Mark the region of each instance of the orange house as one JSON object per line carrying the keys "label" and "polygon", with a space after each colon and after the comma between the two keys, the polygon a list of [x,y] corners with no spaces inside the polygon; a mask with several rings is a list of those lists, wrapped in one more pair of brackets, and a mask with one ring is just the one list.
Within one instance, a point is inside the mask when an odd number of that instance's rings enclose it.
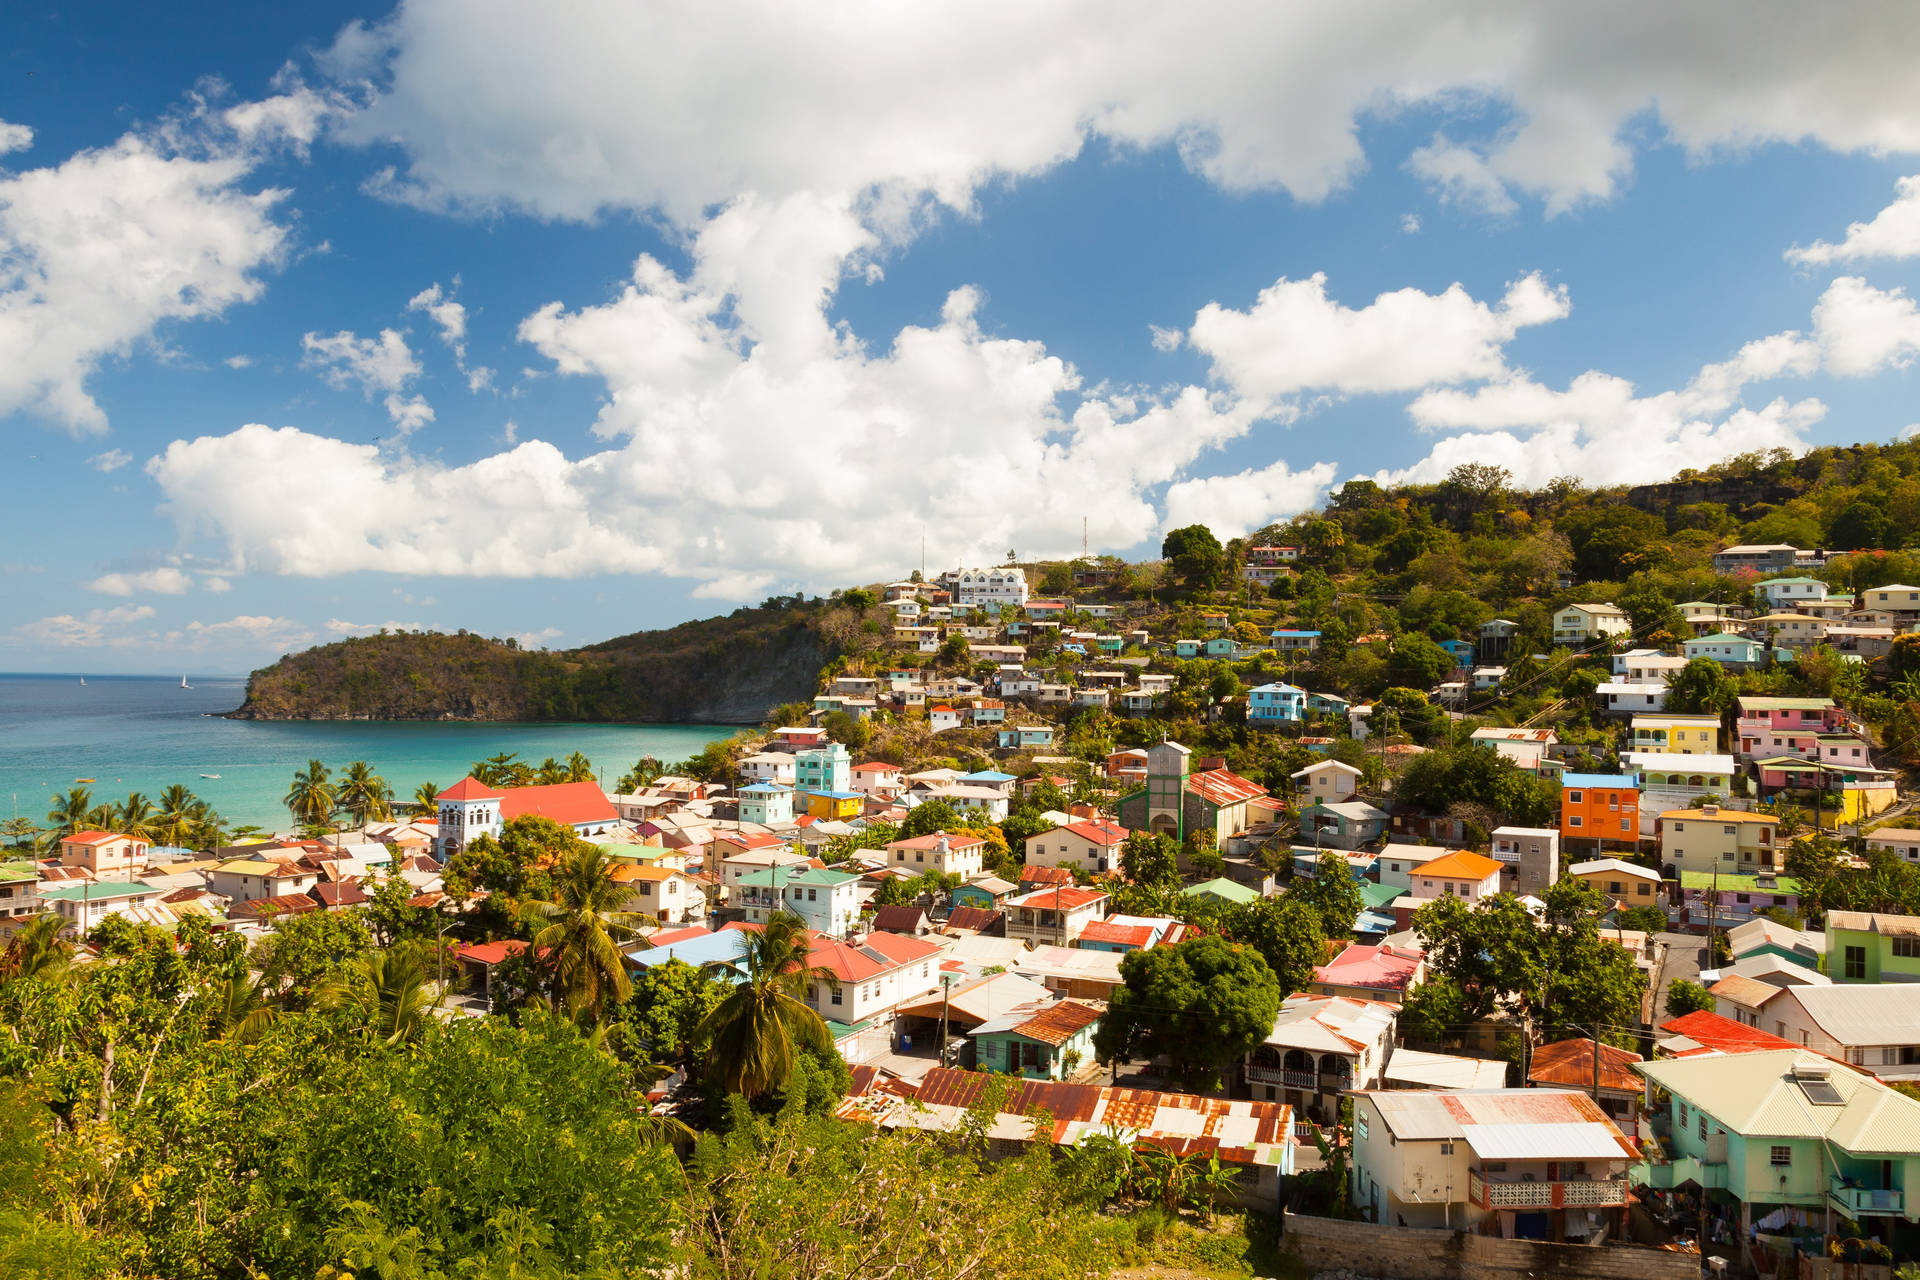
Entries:
{"label": "orange house", "polygon": [[1568,774],[1562,776],[1562,807],[1560,829],[1563,839],[1637,843],[1639,836],[1639,792],[1637,775]]}

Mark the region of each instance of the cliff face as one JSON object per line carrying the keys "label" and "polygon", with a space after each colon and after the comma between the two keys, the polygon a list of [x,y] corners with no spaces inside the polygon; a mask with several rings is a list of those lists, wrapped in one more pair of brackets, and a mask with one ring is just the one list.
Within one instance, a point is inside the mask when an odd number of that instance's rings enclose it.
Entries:
{"label": "cliff face", "polygon": [[812,607],[750,609],[657,632],[642,632],[572,651],[534,652],[475,635],[403,634],[350,639],[294,654],[251,674],[245,704],[231,715],[248,719],[522,720],[754,724],[781,703],[812,699],[821,669],[839,655],[863,619],[849,610]]}

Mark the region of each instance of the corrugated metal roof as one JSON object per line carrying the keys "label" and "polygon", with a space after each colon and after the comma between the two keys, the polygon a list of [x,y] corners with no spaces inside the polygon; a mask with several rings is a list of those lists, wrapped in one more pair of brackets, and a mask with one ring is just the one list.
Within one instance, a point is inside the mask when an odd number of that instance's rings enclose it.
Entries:
{"label": "corrugated metal roof", "polygon": [[1907,1045],[1920,1043],[1920,984],[1889,983],[1885,984],[1843,984],[1796,986],[1792,995],[1817,1025],[1841,1045]]}
{"label": "corrugated metal roof", "polygon": [[1571,1123],[1463,1125],[1460,1134],[1480,1158],[1499,1160],[1625,1159],[1638,1154],[1623,1147],[1621,1134],[1610,1125],[1588,1122]]}
{"label": "corrugated metal roof", "polygon": [[[1639,1064],[1635,1069],[1729,1129],[1746,1137],[1825,1138],[1854,1154],[1911,1154],[1920,1151],[1920,1103],[1899,1094],[1871,1076],[1806,1050],[1793,1049],[1728,1056],[1686,1057]],[[1803,1063],[1825,1069],[1825,1080],[1842,1099],[1838,1105],[1817,1105],[1793,1079],[1794,1066]]]}

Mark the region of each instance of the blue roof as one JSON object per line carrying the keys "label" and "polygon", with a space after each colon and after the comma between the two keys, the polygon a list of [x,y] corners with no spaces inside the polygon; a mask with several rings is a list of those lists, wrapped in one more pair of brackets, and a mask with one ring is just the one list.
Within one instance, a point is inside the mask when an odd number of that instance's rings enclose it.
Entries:
{"label": "blue roof", "polygon": [[1277,629],[1270,632],[1270,637],[1278,636],[1299,637],[1319,637],[1322,633],[1318,630]]}
{"label": "blue roof", "polygon": [[992,770],[986,770],[963,776],[962,782],[985,782],[1002,783],[1015,781],[1015,776]]}
{"label": "blue roof", "polygon": [[811,796],[822,796],[827,798],[839,800],[854,799],[864,799],[863,793],[856,791],[817,791],[809,790],[803,794]]}
{"label": "blue roof", "polygon": [[727,930],[698,936],[629,954],[628,963],[649,968],[677,958],[696,968],[715,961],[735,961],[745,952],[745,938],[739,930]]}
{"label": "blue roof", "polygon": [[1372,911],[1364,910],[1357,915],[1353,927],[1354,933],[1369,934],[1384,934],[1393,932],[1397,926],[1396,917]]}
{"label": "blue roof", "polygon": [[776,794],[788,792],[793,789],[783,784],[762,782],[747,786],[740,789],[740,794]]}
{"label": "blue roof", "polygon": [[1563,788],[1607,788],[1638,787],[1639,783],[1637,774],[1613,774],[1567,773],[1562,776]]}

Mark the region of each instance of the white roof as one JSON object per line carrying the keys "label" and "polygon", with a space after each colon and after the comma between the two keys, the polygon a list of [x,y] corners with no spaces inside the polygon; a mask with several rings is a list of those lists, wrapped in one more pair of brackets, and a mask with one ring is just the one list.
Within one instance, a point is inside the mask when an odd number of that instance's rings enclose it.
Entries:
{"label": "white roof", "polygon": [[1383,1003],[1340,997],[1323,997],[1303,993],[1288,997],[1281,1005],[1273,1030],[1264,1043],[1272,1046],[1342,1054],[1354,1053],[1392,1033],[1396,1017],[1395,1007]]}
{"label": "white roof", "polygon": [[1389,843],[1382,847],[1377,856],[1381,858],[1393,858],[1398,860],[1423,864],[1456,851],[1445,847]]}
{"label": "white roof", "polygon": [[1617,1129],[1593,1122],[1565,1122],[1561,1123],[1542,1123],[1466,1124],[1461,1126],[1461,1135],[1481,1159],[1551,1160],[1556,1159],[1625,1159]]}
{"label": "white roof", "polygon": [[1635,768],[1671,772],[1731,775],[1735,767],[1733,756],[1726,754],[1692,754],[1668,752],[1626,752],[1621,755],[1622,762]]}
{"label": "white roof", "polygon": [[1321,804],[1318,808],[1354,821],[1382,820],[1387,819],[1390,815],[1370,804],[1357,801]]}
{"label": "white roof", "polygon": [[1463,1137],[1483,1159],[1634,1159],[1635,1150],[1590,1096],[1575,1091],[1535,1088],[1455,1092],[1427,1091],[1378,1091],[1365,1093],[1395,1137],[1401,1140],[1439,1140]]}
{"label": "white roof", "polygon": [[[1884,1085],[1870,1075],[1806,1050],[1788,1049],[1729,1055],[1715,1055],[1632,1063],[1634,1069],[1720,1122],[1725,1128],[1748,1137],[1823,1138],[1854,1154],[1910,1155],[1920,1149],[1920,1104]],[[1795,1067],[1815,1072],[1813,1093],[1795,1080]],[[1831,1095],[1816,1086],[1819,1081],[1831,1088]],[[1837,1095],[1839,1102],[1822,1101]]]}
{"label": "white roof", "polygon": [[1907,1045],[1920,1043],[1920,984],[1885,983],[1812,985],[1796,987],[1792,993],[1811,1019],[1826,1033],[1842,1045]]}
{"label": "white roof", "polygon": [[1363,772],[1359,769],[1338,760],[1324,760],[1297,771],[1289,775],[1295,779],[1331,769],[1358,777]]}
{"label": "white roof", "polygon": [[1440,1089],[1490,1089],[1504,1087],[1508,1064],[1501,1060],[1482,1059],[1397,1048],[1382,1075],[1385,1082]]}
{"label": "white roof", "polygon": [[1603,872],[1609,872],[1658,882],[1661,878],[1658,872],[1615,858],[1601,858],[1574,864],[1568,868],[1568,875],[1581,875]]}
{"label": "white roof", "polygon": [[1559,833],[1557,829],[1547,828],[1535,828],[1516,826],[1502,826],[1494,829],[1491,834],[1495,836],[1557,837]]}

